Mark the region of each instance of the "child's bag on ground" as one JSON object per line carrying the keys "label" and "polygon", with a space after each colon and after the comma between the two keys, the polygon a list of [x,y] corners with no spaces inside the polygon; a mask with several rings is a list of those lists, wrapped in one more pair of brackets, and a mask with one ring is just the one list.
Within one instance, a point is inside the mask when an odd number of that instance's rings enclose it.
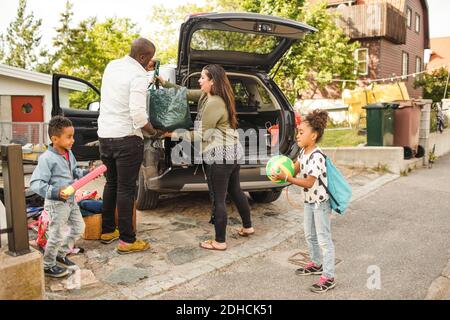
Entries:
{"label": "child's bag on ground", "polygon": [[321,154],[325,158],[327,174],[327,178],[328,186],[326,187],[323,183],[319,177],[319,181],[325,188],[330,197],[330,202],[332,210],[339,214],[343,215],[349,204],[352,196],[352,191],[351,187],[342,174],[335,166],[332,162],[331,159],[319,151],[314,151]]}

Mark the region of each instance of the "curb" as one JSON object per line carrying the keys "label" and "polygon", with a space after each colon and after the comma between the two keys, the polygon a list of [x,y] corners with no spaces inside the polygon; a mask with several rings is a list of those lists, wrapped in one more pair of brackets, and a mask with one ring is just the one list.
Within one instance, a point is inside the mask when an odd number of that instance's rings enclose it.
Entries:
{"label": "curb", "polygon": [[429,288],[426,296],[423,300],[450,300],[450,259],[449,259],[446,266],[441,273],[439,277],[434,280]]}
{"label": "curb", "polygon": [[351,202],[357,201],[362,199],[369,195],[374,191],[378,189],[382,186],[384,185],[400,178],[400,175],[396,174],[386,174],[372,181],[366,185],[365,185],[355,192],[352,197]]}
{"label": "curb", "polygon": [[[178,286],[191,281],[199,277],[218,270],[233,264],[243,258],[248,258],[272,249],[301,231],[303,224],[301,220],[301,210],[295,209],[278,217],[286,221],[286,229],[281,233],[277,230],[264,235],[264,243],[261,245],[261,239],[250,239],[241,245],[227,250],[223,252],[219,252],[215,255],[185,264],[183,267],[167,276],[158,277],[158,281],[149,279],[140,285],[133,288],[119,288],[118,290],[130,300],[141,299],[149,299],[153,296],[163,293]],[[398,179],[401,175],[387,174],[379,178],[358,189],[353,195],[351,202],[362,199],[373,191],[390,182]],[[102,296],[96,298],[102,300]]]}

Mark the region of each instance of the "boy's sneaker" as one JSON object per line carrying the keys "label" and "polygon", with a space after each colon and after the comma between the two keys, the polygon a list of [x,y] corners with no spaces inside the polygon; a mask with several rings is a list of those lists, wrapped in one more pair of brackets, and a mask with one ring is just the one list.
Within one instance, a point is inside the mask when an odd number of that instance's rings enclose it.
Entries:
{"label": "boy's sneaker", "polygon": [[73,269],[77,268],[77,265],[72,261],[66,257],[62,258],[62,257],[57,256],[56,261],[63,265],[65,268],[69,269]]}
{"label": "boy's sneaker", "polygon": [[312,292],[319,293],[327,292],[329,290],[335,287],[336,285],[334,278],[328,278],[321,276],[318,282],[310,287],[310,289]]}
{"label": "boy's sneaker", "polygon": [[300,268],[295,271],[295,274],[298,275],[302,276],[307,275],[321,275],[323,271],[322,265],[320,266],[315,265],[313,262],[309,262],[305,268]]}
{"label": "boy's sneaker", "polygon": [[142,240],[137,240],[133,243],[126,243],[122,241],[120,241],[117,248],[117,252],[120,254],[126,254],[136,252],[144,251],[149,249],[150,248],[150,244]]}
{"label": "boy's sneaker", "polygon": [[101,243],[105,244],[109,244],[118,239],[119,239],[120,234],[118,229],[115,229],[115,231],[111,233],[102,234],[100,238]]}
{"label": "boy's sneaker", "polygon": [[56,265],[50,268],[45,268],[44,270],[44,274],[47,276],[55,278],[59,278],[67,276],[70,273],[68,269],[66,268]]}

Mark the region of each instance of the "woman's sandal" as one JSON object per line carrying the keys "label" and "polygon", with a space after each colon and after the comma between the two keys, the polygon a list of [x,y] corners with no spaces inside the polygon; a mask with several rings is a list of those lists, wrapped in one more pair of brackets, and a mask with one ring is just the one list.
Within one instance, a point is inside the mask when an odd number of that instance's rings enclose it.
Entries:
{"label": "woman's sandal", "polygon": [[221,248],[214,246],[214,240],[205,240],[207,241],[200,242],[199,245],[201,248],[211,250],[224,251],[228,248]]}
{"label": "woman's sandal", "polygon": [[244,231],[244,228],[240,228],[237,230],[238,234],[239,235],[243,237],[247,237],[254,234],[255,232],[256,231],[250,232],[248,232]]}

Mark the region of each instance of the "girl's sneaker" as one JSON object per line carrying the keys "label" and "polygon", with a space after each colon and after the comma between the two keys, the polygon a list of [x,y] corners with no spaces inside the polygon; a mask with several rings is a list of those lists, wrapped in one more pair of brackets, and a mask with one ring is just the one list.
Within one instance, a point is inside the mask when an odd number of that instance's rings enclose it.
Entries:
{"label": "girl's sneaker", "polygon": [[295,274],[298,275],[302,276],[307,275],[321,275],[323,271],[322,265],[320,266],[316,266],[313,262],[309,262],[305,268],[300,268],[295,271]]}
{"label": "girl's sneaker", "polygon": [[313,292],[318,293],[322,293],[327,291],[335,287],[336,285],[334,278],[328,278],[321,276],[318,282],[310,287],[310,290]]}

